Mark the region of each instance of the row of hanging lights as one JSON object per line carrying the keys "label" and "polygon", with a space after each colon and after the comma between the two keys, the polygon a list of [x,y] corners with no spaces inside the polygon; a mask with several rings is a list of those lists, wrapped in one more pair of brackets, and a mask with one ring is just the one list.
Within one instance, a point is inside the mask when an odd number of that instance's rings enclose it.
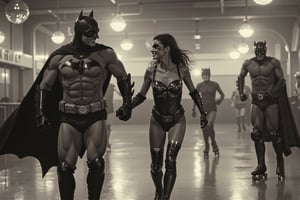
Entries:
{"label": "row of hanging lights", "polygon": [[[248,2],[249,1],[245,0],[245,18],[243,19],[243,23],[240,28],[239,30],[239,34],[243,37],[243,41],[239,44],[237,48],[229,53],[229,56],[233,59],[237,59],[239,58],[241,54],[245,54],[248,53],[249,49],[249,46],[245,41],[246,38],[250,38],[254,33],[254,30],[250,23],[249,24],[247,12]],[[259,5],[266,5],[272,2],[272,0],[254,0],[255,3]]]}
{"label": "row of hanging lights", "polygon": [[[140,15],[142,11],[142,7],[141,7],[140,3],[134,2],[130,3],[117,4],[117,11],[115,15],[111,21],[110,25],[113,30],[117,32],[121,32],[124,31],[127,26],[126,20],[125,20],[123,16],[126,15]],[[128,33],[129,32],[125,31],[125,37],[122,41],[120,45],[120,46],[123,50],[128,51],[132,49],[134,45],[131,39],[128,38]],[[126,6],[131,5],[135,5],[139,6],[140,10],[138,13],[131,13],[124,14],[120,12],[120,6],[123,6],[121,5]]]}
{"label": "row of hanging lights", "polygon": [[[12,0],[5,6],[5,16],[11,23],[18,24],[24,23],[28,18],[30,13],[28,5],[22,0]],[[127,24],[121,13],[119,9],[119,3],[117,6],[117,11],[114,17],[111,22],[110,26],[114,31],[119,32],[125,30]],[[249,24],[247,16],[247,0],[246,0],[245,9],[245,16],[243,25],[240,27],[239,31],[240,35],[244,38],[248,38],[253,35],[254,31],[251,25]],[[52,34],[51,39],[55,44],[61,44],[65,39],[64,33],[59,30],[59,20],[58,16],[59,6],[59,0],[57,0],[57,15],[55,15],[57,19],[57,30]],[[132,40],[128,39],[128,34],[129,33],[125,32],[125,37],[121,44],[121,48],[125,50],[130,50],[133,46]],[[198,25],[199,20],[195,20],[196,26],[196,32],[194,36],[195,44],[195,49],[200,49],[200,42],[201,35],[200,37]],[[246,52],[247,49],[249,49],[248,45],[244,42],[239,45],[238,49],[241,53]],[[255,4],[264,5],[268,4],[272,2],[272,0],[254,0]],[[0,31],[0,44],[6,39],[4,33]],[[146,45],[147,47],[147,40]]]}

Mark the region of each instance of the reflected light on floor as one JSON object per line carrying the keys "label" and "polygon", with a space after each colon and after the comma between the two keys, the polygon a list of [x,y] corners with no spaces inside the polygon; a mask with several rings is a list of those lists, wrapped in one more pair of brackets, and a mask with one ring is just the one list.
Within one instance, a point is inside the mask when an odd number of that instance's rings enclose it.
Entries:
{"label": "reflected light on floor", "polygon": [[19,189],[20,191],[14,194],[14,200],[25,200],[24,195],[24,189],[22,186],[18,188],[21,188]]}
{"label": "reflected light on floor", "polygon": [[198,154],[200,153],[196,151],[196,152],[193,153],[194,163],[194,186],[195,188],[199,188],[199,187],[203,181],[203,175],[202,171],[203,173],[201,162],[203,159],[202,154]]}
{"label": "reflected light on floor", "polygon": [[114,194],[116,198],[116,200],[125,200],[123,199],[130,200],[137,200],[136,194],[134,192],[135,188],[130,187],[130,183],[129,185],[130,180],[126,175],[126,173],[121,166],[122,166],[122,163],[120,162],[116,162],[114,167],[112,175],[113,185]]}
{"label": "reflected light on floor", "polygon": [[56,184],[57,184],[56,181],[56,176],[55,174],[51,174],[51,175],[46,177],[45,179],[44,177],[44,184],[43,186],[46,192],[51,194],[51,192],[52,194],[54,190],[55,192]]}
{"label": "reflected light on floor", "polygon": [[230,200],[239,200],[243,199],[243,192],[244,194],[247,190],[249,186],[248,183],[246,186],[245,180],[241,179],[240,180],[240,175],[235,174],[237,173],[232,173],[232,180],[233,180],[231,184],[230,190],[232,193]]}

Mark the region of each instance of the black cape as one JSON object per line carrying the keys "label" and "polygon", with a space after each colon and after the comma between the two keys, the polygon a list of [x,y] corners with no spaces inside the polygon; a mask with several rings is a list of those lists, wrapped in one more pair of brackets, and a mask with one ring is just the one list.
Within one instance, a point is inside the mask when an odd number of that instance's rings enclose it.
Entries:
{"label": "black cape", "polygon": [[286,87],[284,87],[278,91],[278,99],[279,119],[279,132],[281,135],[283,142],[283,146],[284,154],[287,156],[291,154],[291,147],[299,147],[300,149],[300,140],[299,133],[297,129],[291,108],[287,93]]}
{"label": "black cape", "polygon": [[[282,143],[283,147],[283,153],[287,156],[291,154],[291,147],[299,147],[300,149],[300,138],[291,108],[290,103],[288,98],[286,86],[284,85],[278,92],[277,94],[278,98],[277,100],[279,113],[279,119],[278,117],[279,122],[278,126],[279,130],[279,134],[280,134],[283,141]],[[251,58],[251,61],[252,60],[260,65],[264,62],[269,61],[270,61],[274,58],[266,56],[264,60],[259,60],[255,57]],[[267,141],[271,141],[268,138]],[[266,135],[268,135],[267,132]]]}
{"label": "black cape", "polygon": [[[84,51],[76,49],[71,44],[67,44],[58,49],[51,54],[42,68],[36,79],[21,103],[9,117],[5,121],[0,128],[0,155],[7,154],[14,154],[20,158],[23,158],[27,156],[31,156],[39,160],[42,170],[43,177],[47,173],[50,168],[58,165],[57,141],[60,122],[60,114],[58,108],[58,104],[62,97],[62,87],[58,80],[57,80],[52,89],[47,100],[47,114],[52,125],[51,128],[38,128],[37,123],[39,100],[39,86],[42,80],[43,74],[51,58],[56,55],[70,55],[78,56],[83,54],[88,55],[95,51],[99,51],[110,48],[104,45],[98,44],[94,47]],[[109,73],[103,87],[103,91],[105,92],[110,81],[111,74]],[[81,152],[81,158],[84,152]]]}

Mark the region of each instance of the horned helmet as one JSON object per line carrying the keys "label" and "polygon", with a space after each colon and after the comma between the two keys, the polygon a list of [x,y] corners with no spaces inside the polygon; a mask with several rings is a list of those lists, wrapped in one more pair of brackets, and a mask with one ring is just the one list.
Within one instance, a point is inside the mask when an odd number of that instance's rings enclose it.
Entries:
{"label": "horned helmet", "polygon": [[207,75],[209,78],[211,74],[209,66],[208,68],[202,68],[202,74],[200,75],[204,76],[202,75]]}
{"label": "horned helmet", "polygon": [[254,50],[255,54],[258,59],[262,59],[266,56],[267,48],[266,41],[254,41]]}
{"label": "horned helmet", "polygon": [[83,16],[83,12],[82,9],[74,25],[74,32],[73,45],[80,48],[86,46],[86,45],[82,43],[82,37],[83,35],[87,37],[99,38],[98,31],[99,33],[99,27],[97,22],[94,18],[93,12],[92,10],[88,16]]}

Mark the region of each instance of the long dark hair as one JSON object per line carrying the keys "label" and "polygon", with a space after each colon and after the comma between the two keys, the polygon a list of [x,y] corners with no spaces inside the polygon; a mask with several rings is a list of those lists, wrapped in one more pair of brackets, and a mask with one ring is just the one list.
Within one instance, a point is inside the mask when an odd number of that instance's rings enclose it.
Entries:
{"label": "long dark hair", "polygon": [[158,40],[162,43],[164,47],[170,47],[170,55],[172,62],[180,66],[183,66],[189,68],[191,61],[189,57],[190,51],[180,49],[175,39],[171,34],[165,33],[166,34],[161,34],[154,36],[153,40]]}

